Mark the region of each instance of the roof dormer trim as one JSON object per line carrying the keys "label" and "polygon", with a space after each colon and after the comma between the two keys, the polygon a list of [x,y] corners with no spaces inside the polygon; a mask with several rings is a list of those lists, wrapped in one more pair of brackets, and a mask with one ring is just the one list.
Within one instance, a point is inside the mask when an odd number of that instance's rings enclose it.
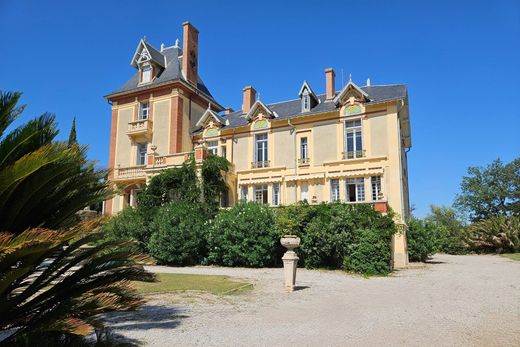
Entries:
{"label": "roof dormer trim", "polygon": [[359,93],[364,101],[370,101],[369,95],[353,82],[350,80],[348,83],[341,91],[333,100],[336,106],[339,106],[347,92],[353,89]]}
{"label": "roof dormer trim", "polygon": [[217,113],[209,108],[204,112],[204,113],[196,124],[196,126],[200,128],[206,126],[207,122],[209,119],[213,119],[216,124],[220,127],[227,125],[228,125],[229,121],[227,119],[225,120],[220,117]]}
{"label": "roof dormer trim", "polygon": [[166,66],[166,57],[143,39],[141,39],[137,47],[130,64],[132,66],[139,69],[139,68],[142,63],[149,62],[153,63],[160,67],[165,68]]}
{"label": "roof dormer trim", "polygon": [[245,116],[245,118],[249,121],[251,121],[257,117],[257,112],[259,108],[261,108],[265,111],[265,115],[264,116],[268,118],[277,118],[278,116],[277,114],[269,109],[267,105],[266,105],[260,100],[256,100],[249,111]]}

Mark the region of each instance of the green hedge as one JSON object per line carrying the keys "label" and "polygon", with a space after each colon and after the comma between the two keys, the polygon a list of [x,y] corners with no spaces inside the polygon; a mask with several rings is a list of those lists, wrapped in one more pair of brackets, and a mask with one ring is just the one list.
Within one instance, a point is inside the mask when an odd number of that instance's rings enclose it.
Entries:
{"label": "green hedge", "polygon": [[262,267],[275,265],[277,259],[276,255],[279,248],[279,236],[276,229],[274,214],[271,208],[265,205],[249,202],[247,203],[239,203],[232,208],[221,210],[212,222],[207,234],[208,251],[207,263],[228,266]]}
{"label": "green hedge", "polygon": [[195,265],[200,263],[206,255],[206,243],[204,230],[208,223],[205,219],[204,208],[197,204],[185,202],[179,202],[175,203],[170,203],[160,208],[150,226],[152,233],[148,243],[148,249],[151,255],[160,262],[175,265]]}
{"label": "green hedge", "polygon": [[413,217],[408,220],[408,231],[407,235],[409,259],[411,261],[425,261],[438,250],[439,241],[441,236],[440,231],[437,225],[429,221]]}

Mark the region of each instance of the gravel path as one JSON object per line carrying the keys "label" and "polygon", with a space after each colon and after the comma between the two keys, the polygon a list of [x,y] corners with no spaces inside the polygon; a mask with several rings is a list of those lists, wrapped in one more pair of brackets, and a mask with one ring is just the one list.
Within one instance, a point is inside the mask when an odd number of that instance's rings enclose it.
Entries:
{"label": "gravel path", "polygon": [[256,288],[250,293],[223,297],[192,295],[165,295],[150,297],[148,304],[138,311],[111,316],[109,325],[115,333],[135,342],[140,341],[152,346],[395,346],[520,346],[520,263],[497,256],[459,256],[437,255],[430,264],[399,271],[388,277],[364,279],[337,271],[312,271],[299,269],[297,279],[298,290],[292,293],[284,292],[282,285],[282,269],[258,269],[199,267],[183,268],[151,267],[154,272],[165,272],[227,275],[253,282]]}

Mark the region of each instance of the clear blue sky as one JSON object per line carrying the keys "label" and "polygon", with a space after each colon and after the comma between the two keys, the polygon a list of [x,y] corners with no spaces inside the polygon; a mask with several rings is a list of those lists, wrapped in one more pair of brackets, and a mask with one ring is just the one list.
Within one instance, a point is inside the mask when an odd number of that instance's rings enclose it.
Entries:
{"label": "clear blue sky", "polygon": [[181,22],[189,20],[199,29],[199,72],[219,103],[237,109],[241,106],[242,87],[252,84],[260,93],[263,101],[273,102],[295,98],[304,78],[319,94],[325,90],[324,69],[330,66],[337,71],[337,88],[341,88],[341,70],[346,81],[350,72],[355,82],[363,86],[368,76],[374,84],[407,83],[409,91],[413,147],[409,154],[411,201],[420,217],[427,214],[430,204],[451,204],[467,167],[484,165],[499,157],[508,162],[520,155],[520,0],[468,1],[263,1],[42,1],[0,0],[0,26],[2,35],[0,89],[23,91],[23,102],[29,105],[21,122],[47,111],[56,113],[63,140],[68,136],[72,117],[76,115],[79,142],[90,145],[89,157],[107,166],[111,108],[102,97],[122,85],[134,71],[129,64],[139,39],[144,35],[158,48],[163,41],[168,46],[182,36]]}

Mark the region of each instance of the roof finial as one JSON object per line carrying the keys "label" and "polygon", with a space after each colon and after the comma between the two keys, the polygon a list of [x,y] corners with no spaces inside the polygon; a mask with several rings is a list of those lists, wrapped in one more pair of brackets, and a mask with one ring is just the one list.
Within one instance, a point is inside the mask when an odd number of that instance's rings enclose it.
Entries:
{"label": "roof finial", "polygon": [[349,73],[349,83],[353,82],[352,81],[352,75],[353,74]]}
{"label": "roof finial", "polygon": [[175,47],[179,48],[177,47],[179,47],[179,42],[180,42],[178,38],[177,38],[175,42],[174,48]]}
{"label": "roof finial", "polygon": [[143,41],[145,41],[146,43],[147,39],[145,34],[143,37]]}
{"label": "roof finial", "polygon": [[371,86],[371,82],[370,78],[367,78],[366,86]]}
{"label": "roof finial", "polygon": [[164,47],[164,43],[161,43],[160,49],[161,53],[163,51],[165,46]]}

